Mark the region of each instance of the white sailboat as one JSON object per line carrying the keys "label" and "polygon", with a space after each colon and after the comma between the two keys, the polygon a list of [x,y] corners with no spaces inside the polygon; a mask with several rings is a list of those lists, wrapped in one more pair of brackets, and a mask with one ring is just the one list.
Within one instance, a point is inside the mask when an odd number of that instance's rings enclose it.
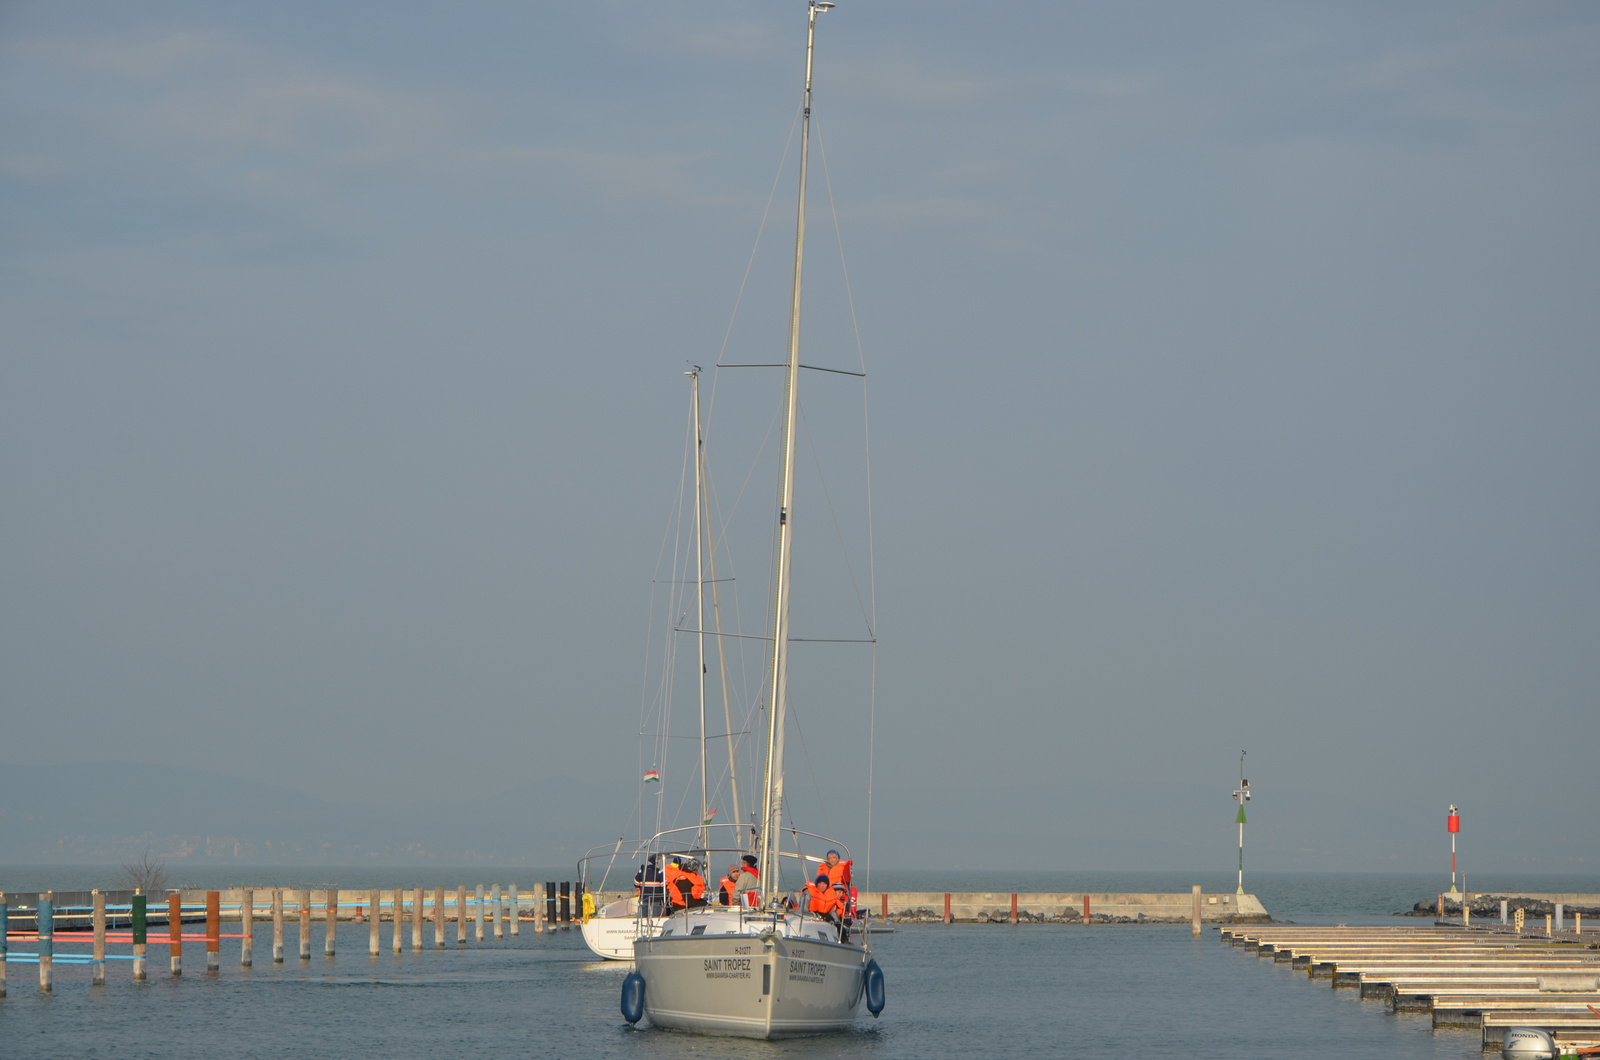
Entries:
{"label": "white sailboat", "polygon": [[[695,503],[694,507],[697,659],[698,663],[700,814],[703,830],[715,812],[709,805],[706,706],[705,599],[707,551],[710,555],[710,582],[716,592],[715,549],[706,549],[707,509],[708,505],[699,388],[700,369],[696,367],[687,374],[691,380],[693,438],[695,450]],[[632,960],[634,939],[659,933],[665,920],[664,909],[644,895],[637,894],[608,903],[581,921],[582,936],[593,953],[609,960]],[[733,807],[733,821],[739,821],[738,785],[727,683],[727,661],[718,637],[718,646],[729,751],[729,794]],[[607,859],[607,875],[623,845],[621,839],[609,855],[591,850],[579,863],[579,878],[587,885],[591,878],[590,864]],[[707,845],[704,834],[699,836],[698,848],[704,850]],[[625,864],[632,864],[639,851],[634,850]],[[720,616],[715,631],[721,634]],[[607,876],[601,876],[602,889]]]}
{"label": "white sailboat", "polygon": [[[635,970],[624,982],[621,1011],[631,1024],[646,1016],[654,1026],[759,1038],[777,1038],[850,1028],[864,999],[875,1016],[884,1006],[884,978],[872,956],[870,932],[853,937],[839,925],[805,910],[788,908],[781,890],[782,864],[799,859],[800,872],[809,878],[801,845],[846,849],[841,843],[783,826],[784,748],[788,682],[789,614],[800,344],[799,340],[814,37],[817,15],[835,6],[823,0],[808,0],[809,13],[794,273],[780,463],[767,742],[758,845],[760,889],[756,906],[714,906],[674,910],[653,932],[641,931],[634,943]],[[711,853],[739,853],[738,832],[729,846],[714,847],[705,827],[658,834],[655,849],[709,862]],[[795,849],[781,850],[781,835],[790,835]]]}

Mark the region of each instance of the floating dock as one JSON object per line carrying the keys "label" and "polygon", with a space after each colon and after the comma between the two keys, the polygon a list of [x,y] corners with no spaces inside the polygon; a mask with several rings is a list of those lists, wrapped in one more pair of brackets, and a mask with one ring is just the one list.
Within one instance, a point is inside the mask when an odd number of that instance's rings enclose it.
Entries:
{"label": "floating dock", "polygon": [[1564,1053],[1600,1045],[1600,933],[1568,939],[1537,933],[1517,933],[1495,925],[1478,928],[1441,924],[1433,926],[1357,927],[1312,927],[1280,925],[1220,929],[1223,941],[1308,974],[1311,979],[1327,978],[1335,988],[1358,988],[1363,999],[1383,1001],[1396,1013],[1428,1014],[1434,1027],[1481,1027],[1484,1051],[1498,1050],[1508,1026],[1535,1026],[1551,1032]]}

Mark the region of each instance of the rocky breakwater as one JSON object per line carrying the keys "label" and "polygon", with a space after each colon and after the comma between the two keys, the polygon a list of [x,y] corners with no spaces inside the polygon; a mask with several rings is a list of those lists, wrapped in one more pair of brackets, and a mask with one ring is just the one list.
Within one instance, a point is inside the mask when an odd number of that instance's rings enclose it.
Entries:
{"label": "rocky breakwater", "polygon": [[[1131,924],[1191,923],[1193,914],[1193,893],[1079,893],[933,892],[862,892],[857,899],[862,910],[900,922],[1011,923],[1014,907],[1017,923],[1052,924],[1084,924],[1085,897],[1088,901],[1089,923]],[[1206,923],[1269,923],[1272,919],[1255,895],[1201,894],[1202,921]]]}
{"label": "rocky breakwater", "polygon": [[1573,894],[1502,892],[1473,893],[1464,895],[1445,893],[1418,902],[1409,910],[1393,914],[1399,916],[1460,918],[1464,904],[1469,908],[1472,920],[1499,919],[1502,900],[1505,904],[1508,917],[1521,909],[1529,919],[1555,915],[1557,903],[1562,904],[1564,917],[1571,918],[1576,914],[1600,920],[1600,894]]}

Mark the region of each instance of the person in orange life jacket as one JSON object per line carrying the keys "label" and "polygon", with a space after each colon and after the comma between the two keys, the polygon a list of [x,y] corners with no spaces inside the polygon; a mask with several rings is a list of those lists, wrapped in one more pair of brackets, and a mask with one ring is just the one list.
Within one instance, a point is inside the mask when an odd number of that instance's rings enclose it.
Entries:
{"label": "person in orange life jacket", "polygon": [[698,873],[699,863],[694,858],[682,863],[669,862],[665,875],[665,880],[668,896],[674,907],[686,908],[703,906],[707,904],[704,898],[705,878]]}
{"label": "person in orange life jacket", "polygon": [[808,908],[813,913],[832,922],[838,922],[843,912],[842,905],[837,893],[831,885],[826,872],[819,872],[815,881],[806,885],[806,891],[810,897]]}
{"label": "person in orange life jacket", "polygon": [[734,905],[740,867],[737,863],[729,866],[725,875],[720,881],[719,892],[721,905]]}
{"label": "person in orange life jacket", "polygon": [[853,861],[841,861],[837,850],[829,850],[825,857],[825,862],[821,870],[827,874],[834,888],[843,892],[844,913],[848,914],[854,910],[854,903],[851,899],[851,882]]}

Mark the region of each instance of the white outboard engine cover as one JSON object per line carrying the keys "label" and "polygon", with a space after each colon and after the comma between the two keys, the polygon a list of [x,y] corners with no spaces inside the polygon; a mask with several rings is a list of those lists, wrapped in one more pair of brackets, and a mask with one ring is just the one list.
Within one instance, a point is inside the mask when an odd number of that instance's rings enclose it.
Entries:
{"label": "white outboard engine cover", "polygon": [[1504,1033],[1501,1055],[1504,1060],[1554,1060],[1558,1055],[1557,1047],[1551,1035],[1543,1029],[1532,1027],[1508,1027]]}

